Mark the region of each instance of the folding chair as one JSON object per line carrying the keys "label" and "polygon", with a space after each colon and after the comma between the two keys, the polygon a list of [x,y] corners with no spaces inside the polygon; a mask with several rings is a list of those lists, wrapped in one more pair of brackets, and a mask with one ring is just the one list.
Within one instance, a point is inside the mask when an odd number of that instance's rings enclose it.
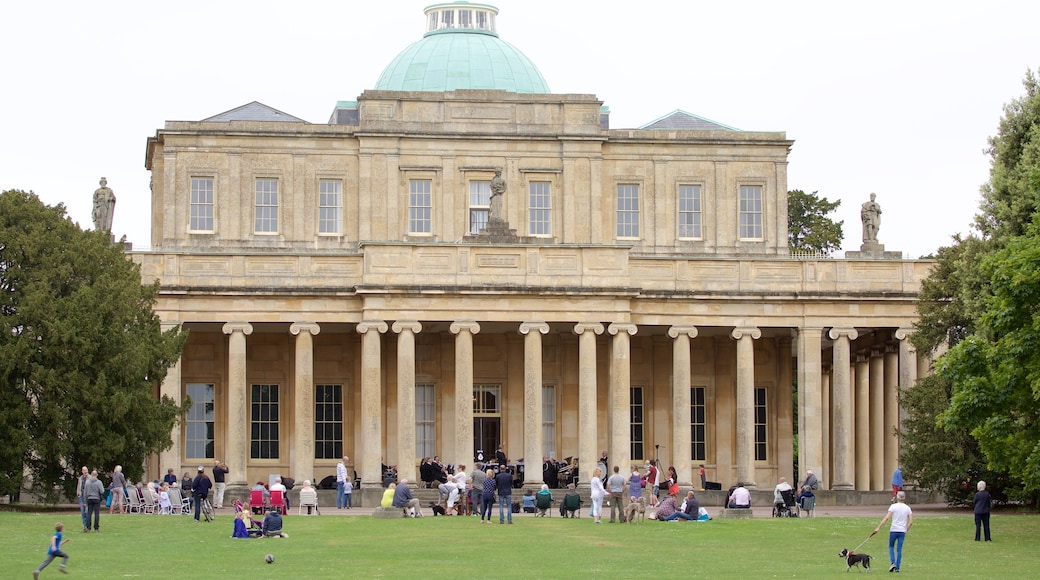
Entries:
{"label": "folding chair", "polygon": [[256,515],[261,515],[265,513],[265,506],[263,498],[263,491],[257,490],[250,490],[250,497],[249,501],[251,514]]}
{"label": "folding chair", "polygon": [[270,506],[278,510],[281,515],[287,515],[287,510],[283,493],[281,490],[270,491]]}
{"label": "folding chair", "polygon": [[303,516],[304,512],[304,508],[307,508],[307,515],[311,515],[311,509],[312,507],[315,515],[320,515],[320,512],[318,508],[317,491],[311,487],[307,489],[301,489],[299,500],[299,509],[298,513]]}

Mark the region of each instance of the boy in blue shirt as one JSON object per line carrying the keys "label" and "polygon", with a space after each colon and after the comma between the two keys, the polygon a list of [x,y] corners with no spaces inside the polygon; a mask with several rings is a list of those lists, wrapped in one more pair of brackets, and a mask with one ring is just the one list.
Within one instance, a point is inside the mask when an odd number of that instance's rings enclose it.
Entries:
{"label": "boy in blue shirt", "polygon": [[58,570],[62,573],[67,573],[65,569],[68,561],[69,556],[61,550],[62,544],[70,541],[62,539],[63,524],[59,522],[55,526],[55,533],[53,536],[47,552],[47,558],[33,573],[34,579],[38,579],[41,572],[45,568],[57,557],[64,558]]}

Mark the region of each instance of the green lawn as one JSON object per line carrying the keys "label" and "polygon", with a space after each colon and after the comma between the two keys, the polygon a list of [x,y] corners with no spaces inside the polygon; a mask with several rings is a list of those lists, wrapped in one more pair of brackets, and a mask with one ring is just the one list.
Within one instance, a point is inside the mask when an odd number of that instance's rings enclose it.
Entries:
{"label": "green lawn", "polygon": [[[516,525],[481,525],[476,517],[427,517],[420,519],[380,520],[362,516],[286,517],[285,526],[289,539],[231,539],[232,517],[223,512],[214,523],[195,523],[191,517],[142,515],[101,517],[102,534],[82,533],[78,513],[34,513],[0,512],[0,525],[9,541],[0,564],[4,578],[28,578],[42,560],[56,520],[65,523],[70,576],[82,578],[144,577],[151,578],[289,578],[404,577],[467,578],[487,574],[497,577],[553,577],[644,578],[672,576],[737,577],[845,577],[845,565],[836,555],[842,547],[853,548],[867,537],[882,516],[872,518],[767,519],[678,523],[647,522],[643,525],[594,525],[591,519],[514,517]],[[903,573],[925,578],[1001,578],[1034,577],[1040,569],[1040,515],[996,515],[993,520],[994,543],[975,543],[972,516],[918,516],[904,546]],[[858,550],[875,556],[873,574],[887,574],[887,529]],[[57,561],[45,570],[42,577],[59,577]],[[276,556],[273,566],[263,563],[267,552]]]}

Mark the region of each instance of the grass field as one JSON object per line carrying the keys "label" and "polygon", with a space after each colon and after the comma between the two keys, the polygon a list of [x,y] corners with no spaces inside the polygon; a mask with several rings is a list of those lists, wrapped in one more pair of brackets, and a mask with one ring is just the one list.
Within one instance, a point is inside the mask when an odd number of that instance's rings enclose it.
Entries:
{"label": "grass field", "polygon": [[[232,517],[226,509],[214,523],[196,523],[191,517],[142,515],[101,517],[102,534],[83,533],[78,513],[32,513],[0,512],[0,525],[9,541],[0,562],[3,578],[28,578],[43,559],[56,521],[65,523],[70,577],[87,578],[141,577],[156,578],[302,578],[433,577],[443,579],[482,576],[517,578],[648,578],[674,576],[753,578],[846,577],[844,562],[836,556],[841,547],[853,548],[867,537],[882,516],[871,518],[762,519],[680,523],[647,522],[643,525],[594,525],[590,518],[570,519],[515,516],[516,525],[480,525],[478,518],[454,517],[390,520],[359,516],[286,517],[285,526],[289,539],[231,539]],[[967,514],[918,517],[905,543],[902,573],[924,578],[1034,578],[1040,568],[1040,515],[994,515],[993,543],[975,543],[972,517]],[[887,527],[858,550],[875,556],[873,574],[887,574]],[[57,560],[43,572],[42,577],[60,577]],[[276,557],[273,566],[263,562],[268,552]]]}

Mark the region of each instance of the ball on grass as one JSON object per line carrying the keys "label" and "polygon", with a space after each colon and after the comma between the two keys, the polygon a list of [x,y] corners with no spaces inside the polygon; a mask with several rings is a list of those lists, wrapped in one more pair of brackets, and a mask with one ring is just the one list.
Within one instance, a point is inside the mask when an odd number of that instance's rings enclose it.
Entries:
{"label": "ball on grass", "polygon": [[267,554],[265,557],[265,562],[271,565],[274,561],[274,556],[271,554]]}

